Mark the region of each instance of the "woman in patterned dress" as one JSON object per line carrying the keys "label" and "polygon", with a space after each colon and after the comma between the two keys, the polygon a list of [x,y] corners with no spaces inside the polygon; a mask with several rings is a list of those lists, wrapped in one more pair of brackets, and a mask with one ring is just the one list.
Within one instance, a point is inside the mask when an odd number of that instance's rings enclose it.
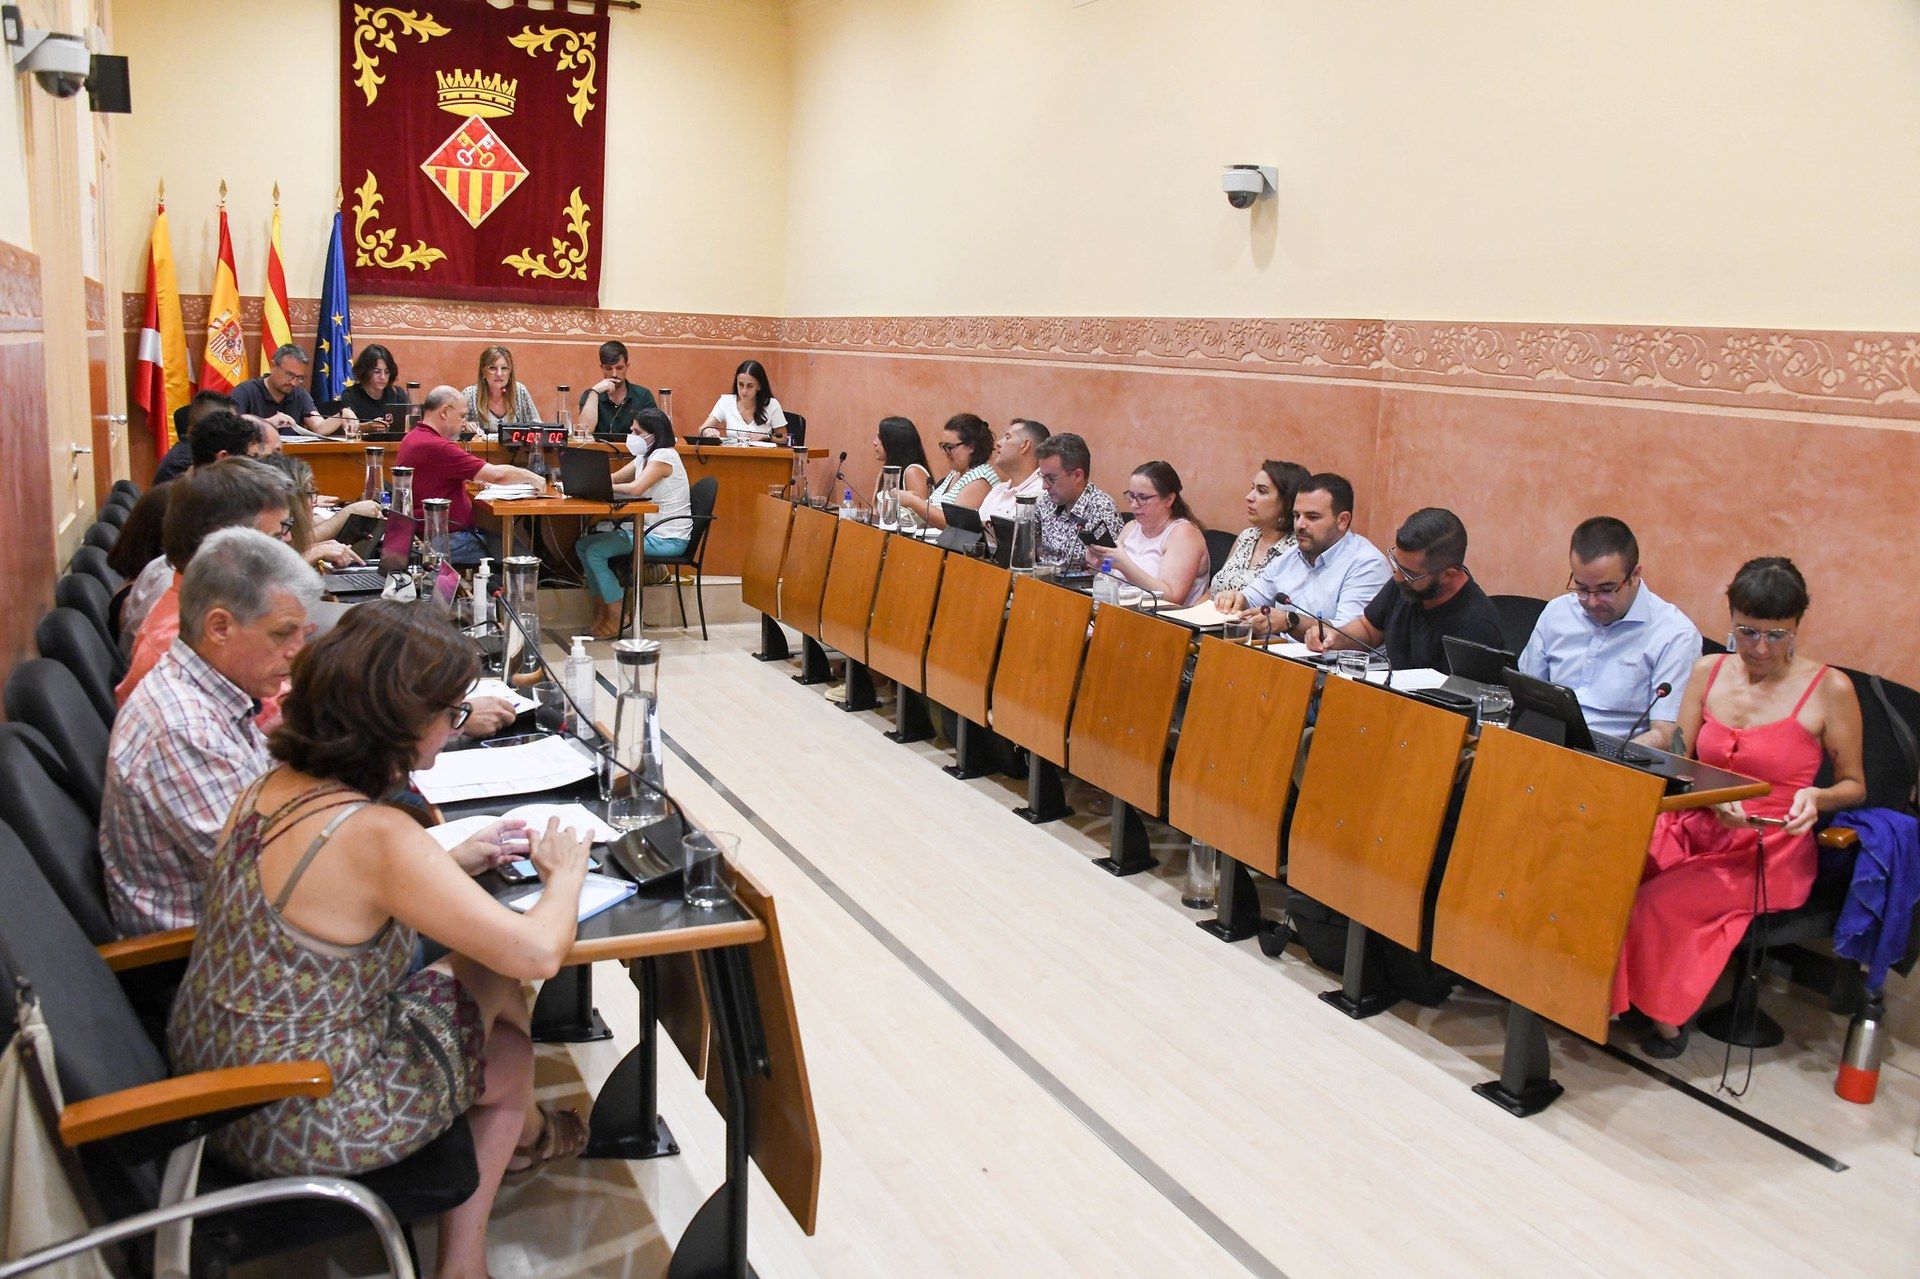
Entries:
{"label": "woman in patterned dress", "polygon": [[1215,572],[1208,592],[1214,596],[1240,591],[1270,563],[1296,547],[1292,533],[1294,496],[1300,484],[1310,477],[1310,471],[1296,462],[1268,459],[1256,471],[1244,502],[1251,525],[1240,532],[1224,564]]}
{"label": "woman in patterned dress", "polygon": [[[578,1117],[532,1107],[532,1053],[521,981],[554,976],[574,938],[587,845],[553,823],[527,841],[547,891],[525,915],[499,904],[471,879],[501,854],[502,823],[448,856],[405,810],[376,801],[404,784],[410,770],[428,766],[465,718],[478,660],[449,622],[414,605],[383,601],[361,605],[296,659],[282,723],[269,740],[278,766],[242,794],[216,852],[198,939],[169,1026],[174,1067],[189,1071],[277,1060],[321,1060],[332,1070],[334,1089],[322,1098],[279,1101],[226,1126],[211,1139],[220,1155],[250,1175],[362,1174],[412,1155],[466,1115],[480,1175],[477,1192],[441,1219],[439,1274],[484,1276],[486,1224],[502,1176],[517,1150],[526,1164],[578,1151],[586,1136]],[[420,932],[445,943],[454,953],[423,970],[411,971]]]}
{"label": "woman in patterned dress", "polygon": [[947,527],[942,504],[948,503],[978,509],[998,477],[991,463],[993,436],[988,424],[975,414],[962,412],[951,417],[942,428],[939,448],[945,457],[948,469],[941,481],[924,496],[910,492],[902,494],[901,503],[924,524],[937,529]]}

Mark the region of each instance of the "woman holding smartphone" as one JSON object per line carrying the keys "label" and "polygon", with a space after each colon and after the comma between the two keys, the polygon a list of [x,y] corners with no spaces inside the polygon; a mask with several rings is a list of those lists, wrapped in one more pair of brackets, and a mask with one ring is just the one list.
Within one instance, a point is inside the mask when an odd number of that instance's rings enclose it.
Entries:
{"label": "woman holding smartphone", "polygon": [[405,429],[409,401],[398,374],[397,363],[389,350],[381,344],[370,344],[361,349],[352,366],[353,380],[329,411],[337,414],[350,410],[364,429],[380,431]]}
{"label": "woman holding smartphone", "polygon": [[[1678,718],[1675,753],[1690,752],[1703,763],[1768,782],[1773,790],[1756,798],[1660,815],[1615,978],[1613,1013],[1636,1007],[1652,1021],[1642,1049],[1655,1058],[1676,1058],[1687,1046],[1688,1028],[1757,911],[1789,910],[1806,903],[1818,868],[1814,828],[1819,815],[1858,805],[1865,796],[1860,709],[1849,678],[1797,650],[1797,636],[1809,599],[1804,579],[1789,559],[1765,556],[1745,563],[1726,590],[1732,622],[1727,653],[1705,656],[1695,665]],[[1834,767],[1830,786],[1813,785],[1824,759]]]}

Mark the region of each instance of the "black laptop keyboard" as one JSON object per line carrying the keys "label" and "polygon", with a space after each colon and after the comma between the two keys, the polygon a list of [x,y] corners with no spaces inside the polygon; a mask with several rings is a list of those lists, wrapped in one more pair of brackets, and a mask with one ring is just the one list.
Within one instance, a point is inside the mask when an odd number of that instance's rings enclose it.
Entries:
{"label": "black laptop keyboard", "polygon": [[335,594],[378,592],[384,588],[384,578],[379,571],[371,569],[327,573],[324,580],[327,589]]}

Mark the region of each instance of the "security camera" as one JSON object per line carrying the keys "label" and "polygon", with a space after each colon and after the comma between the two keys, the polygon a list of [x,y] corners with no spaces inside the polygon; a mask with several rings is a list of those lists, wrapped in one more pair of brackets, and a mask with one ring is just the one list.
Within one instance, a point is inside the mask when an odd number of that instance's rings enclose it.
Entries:
{"label": "security camera", "polygon": [[1273,197],[1277,192],[1277,167],[1246,164],[1231,165],[1221,176],[1221,186],[1231,206],[1236,209],[1250,208],[1259,200]]}
{"label": "security camera", "polygon": [[90,54],[83,39],[77,35],[26,28],[20,25],[17,7],[6,6],[5,36],[16,72],[33,74],[44,91],[58,98],[72,98],[85,88],[90,69]]}

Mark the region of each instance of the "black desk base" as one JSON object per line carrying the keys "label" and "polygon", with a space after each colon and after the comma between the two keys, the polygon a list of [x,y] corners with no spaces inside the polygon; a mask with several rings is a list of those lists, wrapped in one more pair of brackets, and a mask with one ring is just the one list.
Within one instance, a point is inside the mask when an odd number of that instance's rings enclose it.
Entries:
{"label": "black desk base", "polygon": [[1064,800],[1064,777],[1061,768],[1044,759],[1036,751],[1028,750],[1028,803],[1014,809],[1016,815],[1033,824],[1042,824],[1072,816],[1075,812]]}
{"label": "black desk base", "polygon": [[759,661],[765,662],[789,660],[791,654],[784,631],[772,616],[762,613],[760,617],[761,648],[752,655]]}
{"label": "black desk base", "polygon": [[1114,796],[1111,805],[1110,855],[1095,860],[1093,864],[1116,876],[1127,876],[1156,867],[1160,863],[1152,854],[1144,821],[1135,807]]}
{"label": "black desk base", "polygon": [[927,701],[924,696],[908,688],[904,684],[896,683],[895,706],[896,727],[883,734],[890,740],[904,745],[929,740],[935,735]]}
{"label": "black desk base", "polygon": [[583,965],[565,969],[543,984],[531,1012],[530,1037],[537,1043],[578,1043],[602,1041],[611,1038],[612,1033],[593,1005],[592,977],[590,967]]}
{"label": "black desk base", "polygon": [[725,1176],[723,1182],[696,1213],[676,1246],[666,1279],[749,1279],[754,1273],[748,1262],[748,1218],[749,1162],[754,1119],[753,1100],[746,1084],[750,1073],[764,1077],[770,1072],[764,1029],[760,1021],[751,966],[744,947],[704,951],[698,955],[718,1043],[718,1064],[725,1087],[726,1133]]}
{"label": "black desk base", "polygon": [[592,1111],[589,1143],[582,1153],[583,1158],[649,1159],[677,1155],[680,1149],[657,1110],[658,1082],[659,993],[656,961],[647,957],[629,964],[629,974],[639,993],[640,1042],[619,1062],[600,1090]]}
{"label": "black desk base", "polygon": [[1509,1003],[1501,1078],[1476,1085],[1471,1090],[1517,1117],[1529,1117],[1545,1109],[1562,1095],[1564,1087],[1551,1078],[1551,1058],[1543,1023],[1538,1015],[1516,1004]]}
{"label": "black desk base", "polygon": [[1220,872],[1216,898],[1216,916],[1212,919],[1198,921],[1197,927],[1224,942],[1237,942],[1255,935],[1261,922],[1257,889],[1247,866],[1221,851],[1219,856]]}

